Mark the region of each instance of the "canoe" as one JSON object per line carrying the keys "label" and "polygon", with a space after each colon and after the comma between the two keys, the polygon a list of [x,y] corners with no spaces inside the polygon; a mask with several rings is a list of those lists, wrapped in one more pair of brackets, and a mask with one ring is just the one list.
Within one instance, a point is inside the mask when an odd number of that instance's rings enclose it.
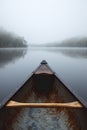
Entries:
{"label": "canoe", "polygon": [[0,110],[0,130],[87,130],[87,109],[84,103],[68,88],[65,85],[54,72],[49,66],[46,61],[42,61],[41,63],[28,79],[20,88],[20,89],[16,91],[13,95],[3,106]]}

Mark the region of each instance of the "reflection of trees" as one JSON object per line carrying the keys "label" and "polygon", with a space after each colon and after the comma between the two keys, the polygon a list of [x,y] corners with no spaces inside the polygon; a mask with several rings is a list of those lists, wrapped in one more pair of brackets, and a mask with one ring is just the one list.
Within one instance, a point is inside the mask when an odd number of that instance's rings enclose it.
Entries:
{"label": "reflection of trees", "polygon": [[77,58],[87,58],[87,48],[49,48],[51,49],[46,49],[47,51],[57,53],[63,53],[61,54],[66,55],[70,57]]}
{"label": "reflection of trees", "polygon": [[0,49],[0,67],[2,67],[7,64],[11,62],[13,62],[19,58],[24,57],[25,53],[26,55],[27,49]]}
{"label": "reflection of trees", "polygon": [[61,53],[70,57],[77,58],[87,58],[87,49],[67,49],[62,51],[61,52]]}

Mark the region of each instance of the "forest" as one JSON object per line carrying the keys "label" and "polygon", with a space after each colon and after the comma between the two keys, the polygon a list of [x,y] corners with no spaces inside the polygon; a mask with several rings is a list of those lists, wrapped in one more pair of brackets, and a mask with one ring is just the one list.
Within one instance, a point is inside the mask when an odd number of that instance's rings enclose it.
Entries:
{"label": "forest", "polygon": [[25,39],[23,38],[25,37],[18,36],[18,35],[11,32],[9,32],[3,29],[0,29],[0,48],[4,48],[5,47],[6,48],[7,47],[11,48],[9,47],[27,47],[27,43]]}

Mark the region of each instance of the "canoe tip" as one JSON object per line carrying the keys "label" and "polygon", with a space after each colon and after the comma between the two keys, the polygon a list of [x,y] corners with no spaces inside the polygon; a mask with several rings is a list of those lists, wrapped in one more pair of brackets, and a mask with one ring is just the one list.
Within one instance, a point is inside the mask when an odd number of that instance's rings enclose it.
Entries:
{"label": "canoe tip", "polygon": [[41,64],[47,64],[46,60],[42,60]]}

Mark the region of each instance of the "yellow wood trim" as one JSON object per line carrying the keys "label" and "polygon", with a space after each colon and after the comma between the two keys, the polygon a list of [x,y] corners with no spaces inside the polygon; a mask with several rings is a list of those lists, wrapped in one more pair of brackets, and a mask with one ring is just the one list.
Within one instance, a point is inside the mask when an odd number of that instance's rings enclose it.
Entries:
{"label": "yellow wood trim", "polygon": [[12,100],[8,102],[6,106],[7,107],[62,107],[75,108],[82,108],[83,106],[77,101],[66,103],[24,103],[13,101]]}

